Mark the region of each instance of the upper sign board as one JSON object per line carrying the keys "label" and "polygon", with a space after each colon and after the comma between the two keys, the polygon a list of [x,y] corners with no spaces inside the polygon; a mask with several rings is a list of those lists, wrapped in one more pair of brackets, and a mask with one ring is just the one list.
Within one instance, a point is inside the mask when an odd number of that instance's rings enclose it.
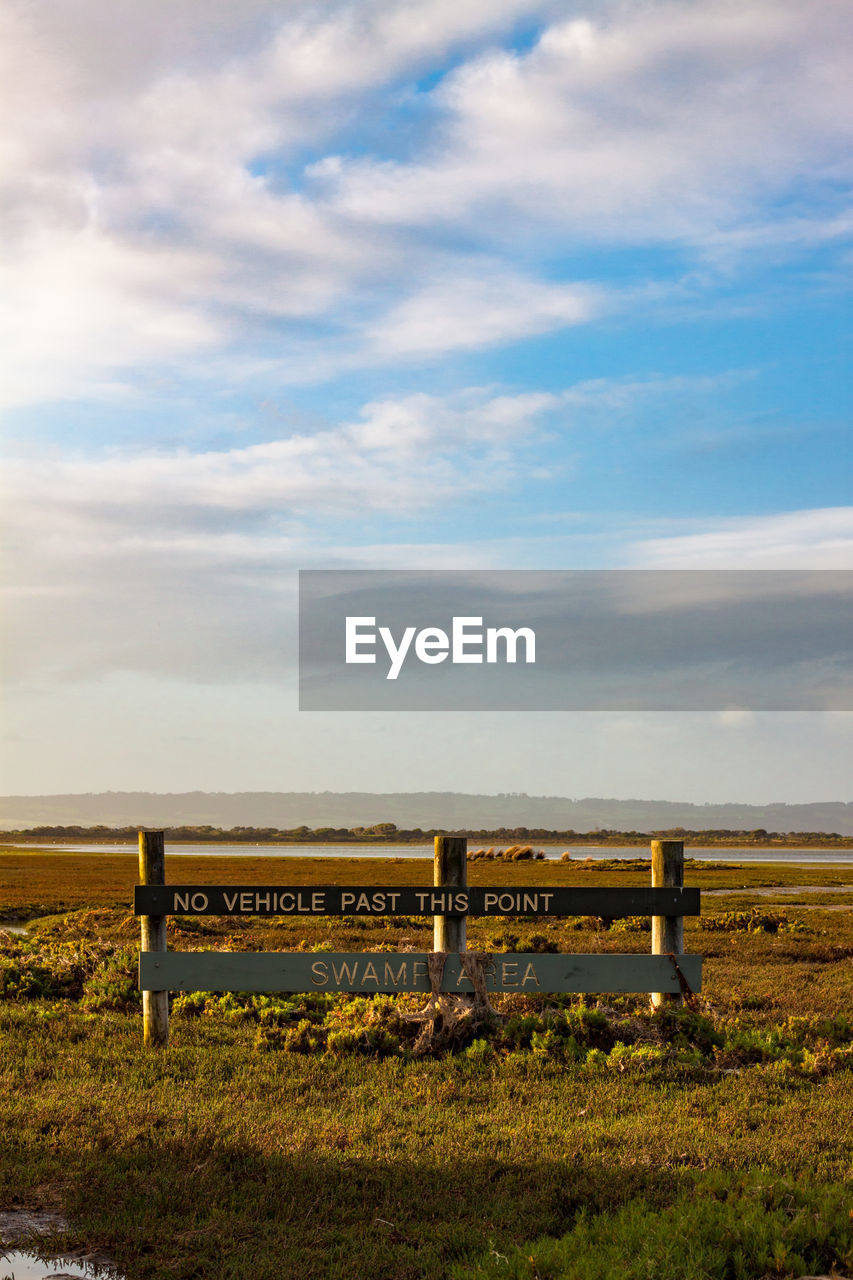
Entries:
{"label": "upper sign board", "polygon": [[249,886],[170,885],[135,887],[134,910],[137,915],[363,916],[408,915],[537,916],[683,916],[700,914],[700,891],[696,888],[600,887],[517,887],[511,886],[454,888],[383,886]]}

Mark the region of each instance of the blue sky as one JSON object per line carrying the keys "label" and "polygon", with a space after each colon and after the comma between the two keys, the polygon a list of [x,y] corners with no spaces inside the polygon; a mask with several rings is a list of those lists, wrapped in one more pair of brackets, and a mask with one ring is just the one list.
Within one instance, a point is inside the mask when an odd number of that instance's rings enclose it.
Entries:
{"label": "blue sky", "polygon": [[715,801],[849,799],[850,716],[456,715],[451,742],[434,717],[297,713],[295,687],[295,587],[298,568],[853,568],[850,422],[850,9],[834,0],[598,0],[360,0],[356,3],[72,0],[63,5],[9,6],[1,16],[6,116],[0,391],[5,440],[6,791],[321,789],[523,791]]}

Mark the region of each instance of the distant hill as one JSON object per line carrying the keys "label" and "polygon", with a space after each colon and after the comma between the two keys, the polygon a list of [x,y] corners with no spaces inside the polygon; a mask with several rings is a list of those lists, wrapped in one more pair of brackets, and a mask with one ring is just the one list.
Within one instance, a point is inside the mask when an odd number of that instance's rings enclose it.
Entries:
{"label": "distant hill", "polygon": [[0,829],[18,829],[41,825],[175,826],[207,824],[218,827],[356,827],[391,821],[401,828],[491,829],[523,827],[586,832],[598,829],[649,831],[681,827],[691,830],[723,829],[749,831],[762,828],[769,832],[822,832],[853,836],[853,803],[829,802],[790,805],[708,804],[597,798],[574,799],[523,794],[473,795],[450,792],[387,793],[283,792],[209,793],[200,791],[183,793],[112,792],[62,795],[0,797]]}

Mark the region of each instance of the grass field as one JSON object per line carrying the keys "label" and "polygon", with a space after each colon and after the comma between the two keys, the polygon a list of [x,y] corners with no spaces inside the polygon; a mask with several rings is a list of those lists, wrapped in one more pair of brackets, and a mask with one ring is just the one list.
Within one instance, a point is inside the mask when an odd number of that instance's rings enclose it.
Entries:
{"label": "grass field", "polygon": [[[395,1001],[324,997],[185,997],[174,1002],[169,1051],[144,1051],[133,971],[138,924],[129,913],[135,858],[0,852],[0,907],[6,919],[40,917],[27,940],[0,933],[0,1209],[24,1206],[60,1209],[70,1222],[64,1244],[109,1253],[130,1280],[172,1277],[325,1277],[386,1280],[633,1277],[758,1279],[853,1270],[853,917],[853,871],[789,867],[689,868],[686,881],[736,893],[704,898],[702,919],[686,922],[686,949],[705,955],[702,1009],[651,1016],[642,998],[496,997],[502,1020],[494,1032],[437,1059],[412,1057]],[[249,949],[430,947],[431,922],[414,917],[383,920],[176,920],[169,928],[174,946]],[[430,883],[429,863],[352,860],[186,859],[169,855],[169,879],[214,883]],[[649,950],[640,921],[607,930],[598,920],[470,922],[469,945],[488,949]],[[617,864],[471,864],[471,883],[520,884],[648,883],[646,871]],[[848,893],[755,895],[757,887],[850,886]]]}

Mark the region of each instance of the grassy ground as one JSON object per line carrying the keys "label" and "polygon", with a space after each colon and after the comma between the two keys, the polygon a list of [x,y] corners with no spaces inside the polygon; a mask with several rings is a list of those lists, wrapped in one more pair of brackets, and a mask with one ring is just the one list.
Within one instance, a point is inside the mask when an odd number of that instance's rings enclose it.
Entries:
{"label": "grassy ground", "polygon": [[[0,921],[25,918],[86,907],[130,907],[137,878],[138,859],[135,849],[125,854],[80,854],[16,849],[0,845]],[[338,858],[273,856],[232,858],[191,856],[169,853],[167,878],[171,883],[248,884],[374,884],[427,885],[432,883],[432,862],[413,858],[374,859],[369,857]],[[470,862],[469,877],[470,884],[577,885],[649,885],[649,865],[630,860],[598,860],[578,858],[570,862],[532,861],[512,865],[499,862]],[[704,888],[723,888],[733,891],[763,887],[809,885],[848,886],[853,900],[853,867],[798,866],[791,864],[716,864],[688,860],[685,882]]]}
{"label": "grassy ground", "polygon": [[[705,898],[703,919],[687,923],[687,947],[706,956],[702,1011],[651,1018],[640,998],[547,1001],[514,996],[496,1000],[505,1018],[493,1035],[437,1060],[410,1057],[392,1001],[209,998],[175,1002],[169,1051],[144,1052],[131,974],[137,925],[127,910],[135,871],[132,857],[14,854],[0,856],[0,902],[10,913],[42,915],[30,941],[0,935],[0,1204],[62,1209],[70,1220],[66,1245],[102,1249],[117,1260],[130,1280],[202,1277],[470,1280],[477,1276],[592,1280],[596,1277],[740,1278],[853,1272],[853,921],[850,913],[792,906],[789,898],[749,897],[745,884],[853,883],[851,873],[805,868],[696,869],[687,881],[738,888],[740,899]],[[174,946],[354,949],[429,944],[428,920],[377,921],[175,921]],[[217,882],[429,882],[427,864],[332,860],[321,870],[295,861],[192,859],[169,878]],[[648,933],[602,929],[598,921],[471,921],[470,946],[525,949],[537,937],[562,950],[648,950]],[[568,864],[472,865],[470,879],[485,883],[645,883],[643,872]]]}

